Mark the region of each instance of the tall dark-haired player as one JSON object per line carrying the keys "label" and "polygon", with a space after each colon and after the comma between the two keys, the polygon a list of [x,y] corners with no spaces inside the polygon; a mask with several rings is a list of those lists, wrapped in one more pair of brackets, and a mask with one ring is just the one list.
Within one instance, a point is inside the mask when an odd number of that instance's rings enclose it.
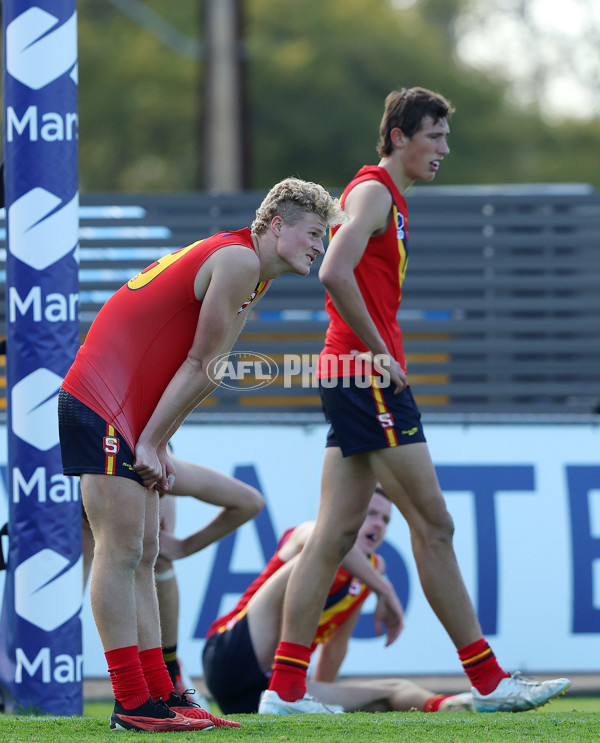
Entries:
{"label": "tall dark-haired player", "polygon": [[[425,596],[452,640],[471,684],[475,711],[523,710],[538,707],[569,688],[569,680],[559,679],[537,683],[508,675],[502,668],[484,637],[461,575],[452,544],[453,528],[428,450],[419,413],[410,389],[397,316],[408,259],[408,213],[402,193],[415,181],[432,181],[450,151],[447,142],[452,105],[440,95],[420,87],[391,92],[386,99],[378,146],[379,164],[363,167],[345,189],[341,202],[352,219],[335,230],[318,276],[327,290],[326,307],[330,319],[319,369],[323,407],[331,426],[323,465],[321,499],[316,526],[290,578],[285,602],[282,641],[275,655],[274,673],[262,703],[272,711],[279,703],[283,711],[319,711],[319,703],[307,695],[303,671],[323,603],[337,566],[354,541],[377,480],[409,524],[414,555]],[[389,624],[399,620],[390,609]]]}

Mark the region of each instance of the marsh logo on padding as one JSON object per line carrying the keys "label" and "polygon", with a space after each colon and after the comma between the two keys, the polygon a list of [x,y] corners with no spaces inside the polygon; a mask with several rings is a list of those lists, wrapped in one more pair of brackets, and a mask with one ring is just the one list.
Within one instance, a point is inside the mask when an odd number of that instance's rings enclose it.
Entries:
{"label": "marsh logo on padding", "polygon": [[47,451],[59,443],[57,409],[57,398],[62,378],[49,370],[41,367],[15,384],[11,392],[12,424],[13,433],[24,441],[42,451]]}
{"label": "marsh logo on padding", "polygon": [[60,25],[58,18],[38,7],[32,7],[20,15],[6,27],[6,65],[8,73],[14,78],[33,90],[39,90],[66,74],[70,73],[71,78],[77,84],[77,17],[75,12],[64,24]]}
{"label": "marsh logo on padding", "polygon": [[82,557],[68,569],[69,560],[53,550],[45,548],[24,561],[15,569],[15,609],[17,614],[32,624],[47,632],[57,629],[80,611],[82,600]]}
{"label": "marsh logo on padding", "polygon": [[43,188],[35,187],[15,201],[8,209],[8,243],[11,254],[36,270],[42,270],[55,263],[77,247],[78,241],[78,211],[79,199],[77,193],[70,201],[65,203],[57,196]]}

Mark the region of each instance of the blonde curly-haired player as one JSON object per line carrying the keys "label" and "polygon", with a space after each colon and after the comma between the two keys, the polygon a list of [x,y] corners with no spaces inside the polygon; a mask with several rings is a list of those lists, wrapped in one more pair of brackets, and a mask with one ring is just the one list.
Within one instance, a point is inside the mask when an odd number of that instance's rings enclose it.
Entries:
{"label": "blonde curly-haired player", "polygon": [[154,578],[154,566],[158,550],[158,490],[169,492],[176,472],[166,446],[188,414],[217,387],[211,367],[222,354],[229,352],[242,329],[249,309],[263,296],[271,281],[286,272],[308,275],[315,259],[323,253],[327,228],[344,220],[338,201],[318,185],[291,177],[273,187],[259,208],[251,228],[220,233],[176,251],[150,265],[119,289],[100,310],[59,392],[59,427],[64,474],[80,475],[83,500],[95,542],[95,561],[90,587],[92,610],[107,661],[115,698],[110,728],[159,731],[200,730],[215,726],[207,713],[175,693],[162,656],[159,613]]}

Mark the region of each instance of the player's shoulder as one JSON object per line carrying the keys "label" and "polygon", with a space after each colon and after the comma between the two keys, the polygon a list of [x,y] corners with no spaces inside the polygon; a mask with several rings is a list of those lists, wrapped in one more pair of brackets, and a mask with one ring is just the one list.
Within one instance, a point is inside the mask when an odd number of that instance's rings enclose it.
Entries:
{"label": "player's shoulder", "polygon": [[240,241],[241,242],[233,242],[223,245],[213,254],[222,260],[231,260],[231,256],[236,256],[235,260],[249,265],[260,262],[258,256],[253,246]]}
{"label": "player's shoulder", "polygon": [[315,525],[315,520],[303,522],[294,528],[291,536],[298,542],[304,542],[312,532]]}
{"label": "player's shoulder", "polygon": [[389,186],[379,178],[369,177],[360,180],[353,184],[349,184],[349,190],[346,198],[349,199],[352,195],[355,199],[358,196],[365,199],[372,198],[380,198],[386,196],[391,196]]}
{"label": "player's shoulder", "polygon": [[255,288],[260,274],[260,261],[254,250],[242,244],[232,243],[220,247],[212,253],[200,267],[195,277],[194,288],[195,294],[198,300],[203,300],[210,284],[219,285],[220,290],[232,295],[238,295],[235,302],[242,296],[244,300]]}
{"label": "player's shoulder", "polygon": [[305,521],[290,530],[287,540],[287,543],[299,550],[301,550],[308,539],[314,528],[315,522],[313,521]]}
{"label": "player's shoulder", "polygon": [[344,206],[345,210],[351,214],[357,215],[362,213],[371,214],[375,211],[383,213],[387,213],[391,207],[392,201],[392,195],[387,185],[379,180],[373,179],[358,182],[347,194]]}
{"label": "player's shoulder", "polygon": [[224,274],[230,282],[241,280],[245,278],[251,282],[257,282],[260,271],[260,259],[253,248],[241,243],[231,243],[222,247],[215,251],[211,257],[211,269],[214,276],[216,272],[219,275]]}

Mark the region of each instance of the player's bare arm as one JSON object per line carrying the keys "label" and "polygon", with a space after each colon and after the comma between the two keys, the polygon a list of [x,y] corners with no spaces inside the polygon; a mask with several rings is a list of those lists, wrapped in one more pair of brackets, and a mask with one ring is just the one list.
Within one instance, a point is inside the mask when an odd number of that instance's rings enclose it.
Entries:
{"label": "player's bare arm", "polygon": [[371,589],[377,595],[377,606],[374,614],[375,632],[378,637],[386,632],[386,646],[390,645],[398,638],[404,627],[404,614],[402,605],[392,584],[384,575],[385,565],[383,559],[379,556],[379,569],[375,568],[360,549],[355,545],[345,558],[341,565]]}
{"label": "player's bare arm", "polygon": [[361,259],[371,237],[382,233],[388,228],[391,217],[392,199],[388,190],[381,182],[369,181],[356,186],[347,197],[345,208],[352,218],[350,222],[342,225],[332,239],[324,258],[319,277],[343,319],[369,349],[370,358],[377,356],[388,373],[397,390],[401,390],[406,384],[406,377],[399,363],[390,356],[387,347],[369,314],[353,272]]}
{"label": "player's bare arm", "polygon": [[190,496],[220,508],[218,514],[201,529],[182,539],[175,537],[172,529],[165,529],[160,531],[160,550],[163,557],[170,560],[180,559],[196,553],[227,535],[257,515],[264,506],[264,499],[258,491],[235,479],[200,465],[173,457],[176,475],[170,494]]}

